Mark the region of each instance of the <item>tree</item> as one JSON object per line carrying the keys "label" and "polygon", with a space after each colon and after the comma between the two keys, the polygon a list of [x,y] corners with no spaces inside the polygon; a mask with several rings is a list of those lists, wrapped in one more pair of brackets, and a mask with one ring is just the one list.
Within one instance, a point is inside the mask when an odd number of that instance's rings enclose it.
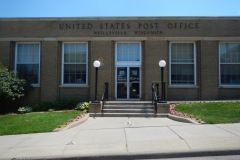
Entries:
{"label": "tree", "polygon": [[14,73],[13,71],[9,71],[5,66],[0,63],[0,103],[1,101],[3,102],[7,100],[7,101],[11,100],[13,101],[20,98],[21,97],[25,96],[27,89],[28,91],[29,86],[26,80],[18,78]]}

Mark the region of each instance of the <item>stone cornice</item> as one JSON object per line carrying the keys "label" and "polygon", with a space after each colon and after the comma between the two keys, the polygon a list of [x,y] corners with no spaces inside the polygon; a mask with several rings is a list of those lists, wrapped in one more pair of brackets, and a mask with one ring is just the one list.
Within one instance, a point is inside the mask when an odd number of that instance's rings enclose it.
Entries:
{"label": "stone cornice", "polygon": [[0,21],[73,21],[90,20],[94,21],[103,20],[240,20],[240,16],[181,16],[177,17],[173,16],[165,16],[161,17],[33,17],[15,18],[0,18]]}

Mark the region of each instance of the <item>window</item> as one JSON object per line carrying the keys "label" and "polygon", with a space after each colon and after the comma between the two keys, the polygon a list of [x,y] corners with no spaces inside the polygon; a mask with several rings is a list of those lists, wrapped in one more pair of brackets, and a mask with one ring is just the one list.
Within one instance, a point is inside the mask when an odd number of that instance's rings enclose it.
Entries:
{"label": "window", "polygon": [[219,55],[220,63],[220,85],[240,85],[240,43],[220,43],[220,47],[219,51],[220,57]]}
{"label": "window", "polygon": [[195,72],[196,68],[195,57],[195,43],[170,43],[170,84],[173,85],[196,85],[196,76]]}
{"label": "window", "polygon": [[62,66],[63,70],[62,77],[62,84],[81,85],[87,85],[87,69],[88,71],[87,60],[88,56],[87,55],[87,43],[64,43],[63,46]]}
{"label": "window", "polygon": [[117,43],[116,46],[117,56],[117,60],[118,62],[125,61],[140,61],[140,43]]}
{"label": "window", "polygon": [[40,43],[17,43],[16,46],[15,65],[15,70],[20,78],[22,78],[26,79],[27,82],[33,85],[39,85],[40,77]]}

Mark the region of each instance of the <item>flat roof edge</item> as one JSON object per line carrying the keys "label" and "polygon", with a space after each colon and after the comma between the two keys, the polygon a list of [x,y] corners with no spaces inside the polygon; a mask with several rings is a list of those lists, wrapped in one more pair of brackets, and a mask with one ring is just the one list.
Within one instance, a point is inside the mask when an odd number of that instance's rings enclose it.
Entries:
{"label": "flat roof edge", "polygon": [[65,20],[63,21],[78,20],[240,20],[240,16],[166,16],[146,17],[142,16],[144,17],[22,17],[16,18],[17,17],[8,18],[10,17],[3,18],[5,17],[0,18],[0,21],[51,21],[56,20],[60,21]]}

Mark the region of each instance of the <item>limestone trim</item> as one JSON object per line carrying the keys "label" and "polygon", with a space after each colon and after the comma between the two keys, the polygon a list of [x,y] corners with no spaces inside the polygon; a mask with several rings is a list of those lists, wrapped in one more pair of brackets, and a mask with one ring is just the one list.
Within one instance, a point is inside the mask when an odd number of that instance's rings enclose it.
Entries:
{"label": "limestone trim", "polygon": [[16,38],[18,37],[15,37],[11,38],[0,38],[0,41],[18,41],[16,42],[27,41],[31,42],[40,41],[57,41],[72,42],[77,41],[77,42],[96,41],[100,41],[104,40],[109,41],[138,41],[153,40],[157,41],[157,40],[176,41],[197,41],[201,40],[214,41],[222,41],[235,42],[240,41],[240,37],[51,37],[39,38],[35,38],[29,37],[31,38],[22,37]]}
{"label": "limestone trim", "polygon": [[152,16],[142,16],[140,17],[56,17],[38,17],[20,18],[15,17],[11,18],[0,18],[0,21],[51,21],[56,20],[54,21],[59,21],[63,20],[64,21],[83,20],[94,20],[92,21],[101,20],[239,20],[240,16],[198,16],[184,16],[182,17],[178,16],[174,17],[170,16],[161,16],[163,17],[155,16],[156,17]]}

